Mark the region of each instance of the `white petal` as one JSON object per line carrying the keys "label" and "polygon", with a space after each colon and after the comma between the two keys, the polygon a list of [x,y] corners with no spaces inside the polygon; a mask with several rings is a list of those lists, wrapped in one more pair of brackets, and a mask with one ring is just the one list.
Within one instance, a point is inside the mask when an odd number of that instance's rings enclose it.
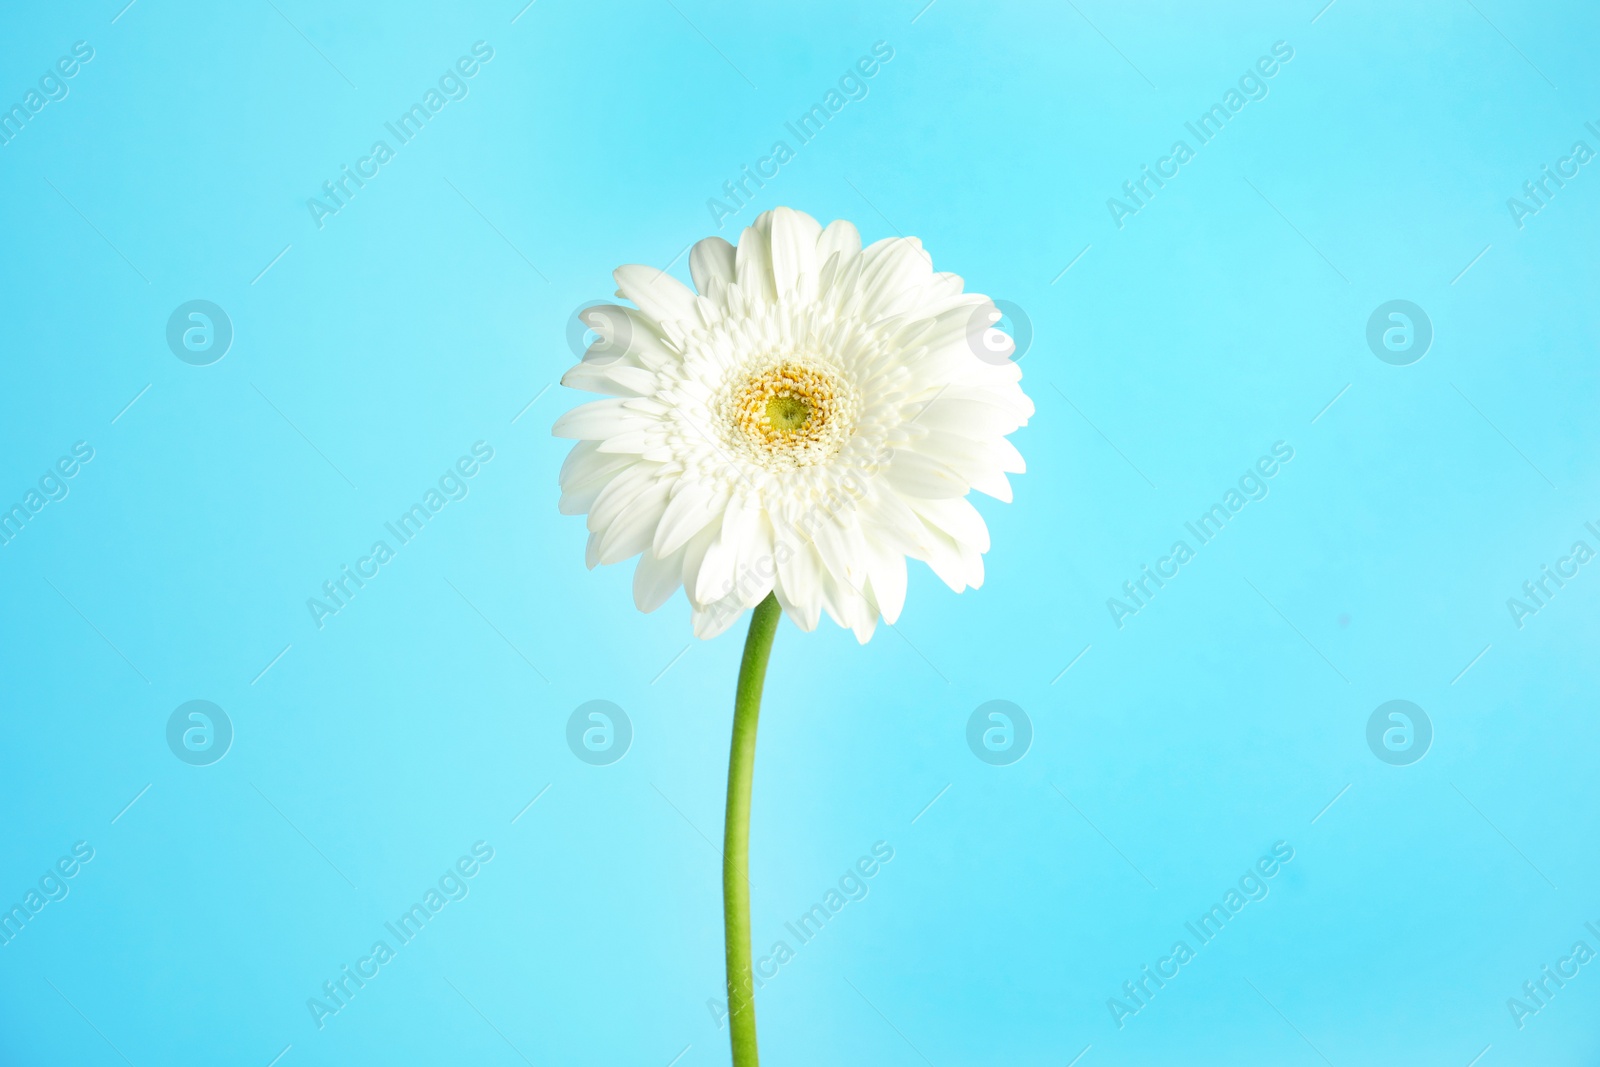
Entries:
{"label": "white petal", "polygon": [[794,294],[797,299],[810,300],[816,293],[817,243],[822,231],[821,226],[811,216],[781,206],[773,211],[771,235],[772,271],[777,294],[782,297]]}
{"label": "white petal", "polygon": [[753,526],[738,543],[735,590],[745,607],[755,607],[772,591],[775,580],[775,550],[773,525],[765,510],[758,507],[753,510]]}
{"label": "white petal", "polygon": [[842,584],[858,590],[867,583],[868,575],[864,551],[860,551],[859,538],[850,537],[851,528],[832,521],[817,523],[814,533],[814,543],[825,567],[832,576]]}
{"label": "white petal", "polygon": [[665,486],[657,476],[659,469],[657,465],[635,461],[616,475],[601,491],[588,513],[588,526],[591,531],[603,533],[635,499],[657,486],[661,486],[664,507]]}
{"label": "white petal", "polygon": [[896,238],[878,242],[864,251],[861,283],[865,292],[863,307],[869,318],[882,318],[905,309],[908,300],[914,298],[923,286],[931,280],[932,270],[931,261],[916,238]]}
{"label": "white petal", "polygon": [[904,606],[908,577],[905,557],[898,552],[887,551],[872,545],[869,549],[868,565],[870,576],[870,588],[877,608],[885,620],[892,625],[897,621]]}
{"label": "white petal", "polygon": [[607,564],[619,562],[645,551],[651,543],[655,529],[667,504],[667,485],[656,481],[631,501],[604,531],[600,548],[600,562]]}
{"label": "white petal", "polygon": [[822,610],[823,568],[814,548],[808,541],[796,541],[791,552],[777,554],[777,588],[779,600],[788,615],[803,632],[815,631]]}
{"label": "white petal", "polygon": [[929,550],[923,558],[935,573],[953,592],[960,593],[966,586],[966,571],[959,548],[950,538],[929,526],[927,542]]}
{"label": "white petal", "polygon": [[702,295],[711,295],[714,281],[723,287],[736,281],[736,255],[734,247],[721,237],[713,236],[697,242],[690,253],[689,264],[691,275],[696,287]]}
{"label": "white petal", "polygon": [[976,439],[995,439],[1016,429],[1018,424],[1006,409],[977,399],[968,398],[955,389],[950,389],[928,404],[917,416],[918,423],[942,429]]}
{"label": "white petal", "polygon": [[559,483],[564,487],[569,484],[584,481],[595,474],[612,467],[621,468],[615,461],[598,453],[597,441],[581,441],[576,443],[563,463],[558,476]]}
{"label": "white petal", "polygon": [[862,514],[861,521],[871,529],[873,542],[886,550],[919,558],[924,551],[923,538],[925,527],[921,519],[908,505],[907,501],[891,489],[884,487],[868,494],[858,504]]}
{"label": "white petal", "polygon": [[698,577],[706,555],[720,531],[720,524],[713,523],[704,528],[692,537],[684,547],[681,579],[691,603],[699,607],[700,603],[694,595]]}
{"label": "white petal", "polygon": [[726,486],[713,486],[686,480],[680,482],[664,512],[653,541],[653,551],[659,555],[668,555],[676,552],[696,534],[709,525],[720,522],[727,504],[728,492]]}
{"label": "white petal", "polygon": [[584,361],[568,370],[559,381],[565,387],[620,397],[643,397],[655,393],[661,384],[656,372],[619,362]]}
{"label": "white petal", "polygon": [[862,246],[859,232],[854,225],[844,220],[835,220],[822,230],[817,242],[816,254],[818,263],[826,263],[829,258],[837,252],[841,257],[841,265],[846,263],[860,254]]}
{"label": "white petal", "polygon": [[896,450],[886,472],[886,478],[896,489],[909,496],[931,498],[960,497],[969,491],[970,486],[947,466],[928,456],[908,447]]}
{"label": "white petal", "polygon": [[1002,472],[1004,455],[993,447],[993,441],[1004,441],[1004,438],[976,439],[939,432],[932,432],[924,435],[915,446],[919,451],[951,469],[973,488],[1007,502],[1011,499],[1010,487]]}
{"label": "white petal", "polygon": [[984,579],[984,564],[982,552],[972,546],[962,546],[961,553],[962,559],[966,569],[966,580],[969,587],[976,589],[982,586]]}
{"label": "white petal", "polygon": [[720,532],[708,551],[697,576],[694,597],[698,602],[706,603],[730,595],[738,595],[744,603],[752,605],[761,599],[753,593],[759,589],[762,596],[771,588],[773,548],[770,535],[764,535],[764,516],[758,502],[746,497],[733,501],[726,507]]}
{"label": "white petal", "polygon": [[696,298],[693,291],[662,269],[645,265],[624,265],[613,272],[620,296],[633,301],[644,313],[663,325],[687,320],[692,322],[696,317]]}
{"label": "white petal", "polygon": [[683,552],[679,551],[663,559],[647,551],[642,554],[635,571],[633,589],[636,606],[645,613],[652,612],[662,605],[681,585],[680,576]]}
{"label": "white petal", "polygon": [[731,597],[703,607],[696,607],[692,613],[693,632],[698,639],[709,639],[718,636],[739,621],[744,609],[738,602],[737,597]]}
{"label": "white petal", "polygon": [[987,551],[990,546],[989,534],[985,523],[975,507],[965,498],[930,500],[921,499],[909,501],[910,505],[929,524],[959,544],[975,548],[980,552]]}
{"label": "white petal", "polygon": [[570,410],[558,418],[552,428],[553,436],[589,440],[601,440],[632,428],[642,419],[640,415],[625,408],[627,400],[621,397],[588,402]]}
{"label": "white petal", "polygon": [[755,297],[771,304],[776,298],[775,283],[773,277],[768,233],[770,229],[770,213],[765,213],[757,219],[755,224],[743,230],[736,252],[736,271],[738,287],[749,297]]}
{"label": "white petal", "polygon": [[[575,515],[584,514],[591,509],[598,495],[610,481],[623,471],[638,464],[637,457],[625,455],[609,455],[595,451],[595,442],[580,442],[564,465],[560,479],[561,491],[559,509],[562,514]],[[587,447],[591,451],[581,454],[577,449]]]}

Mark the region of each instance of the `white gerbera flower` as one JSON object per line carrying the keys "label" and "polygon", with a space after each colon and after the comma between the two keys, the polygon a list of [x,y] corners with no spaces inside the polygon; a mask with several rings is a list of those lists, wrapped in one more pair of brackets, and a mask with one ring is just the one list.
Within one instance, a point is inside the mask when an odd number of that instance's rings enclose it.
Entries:
{"label": "white gerbera flower", "polygon": [[972,488],[1009,502],[1008,473],[1024,472],[1024,460],[1005,437],[1034,413],[989,298],[964,291],[960,276],[934,272],[918,238],[888,238],[863,249],[855,226],[838,220],[825,228],[804,213],[780,207],[757,218],[735,247],[717,236],[696,243],[688,263],[699,295],[660,269],[632,264],[614,272],[620,295],[638,306],[593,308],[601,337],[561,382],[610,397],[581,405],[556,421],[555,435],[578,440],[560,472],[562,513],[588,515],[588,566],[640,556],[633,588],[638,608],[653,612],[682,585],[692,606],[697,636],[714,637],[771,592],[800,629],[813,631],[823,610],[866,643],[880,615],[892,625],[907,595],[906,557],[922,560],[955,592],[982,584],[988,528],[966,496]]}

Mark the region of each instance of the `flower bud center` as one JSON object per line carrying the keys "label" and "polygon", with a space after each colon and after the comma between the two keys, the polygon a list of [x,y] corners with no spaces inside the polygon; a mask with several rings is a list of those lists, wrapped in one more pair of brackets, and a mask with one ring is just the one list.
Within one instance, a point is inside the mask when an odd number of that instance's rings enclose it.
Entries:
{"label": "flower bud center", "polygon": [[771,398],[768,402],[766,408],[767,423],[775,430],[781,432],[792,432],[804,426],[811,413],[811,408],[804,398],[790,395],[779,395]]}

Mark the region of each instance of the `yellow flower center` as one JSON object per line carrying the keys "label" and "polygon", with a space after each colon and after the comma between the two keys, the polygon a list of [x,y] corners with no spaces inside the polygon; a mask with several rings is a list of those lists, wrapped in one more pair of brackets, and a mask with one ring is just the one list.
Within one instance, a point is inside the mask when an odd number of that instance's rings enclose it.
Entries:
{"label": "yellow flower center", "polygon": [[821,460],[831,451],[828,446],[841,428],[835,424],[841,412],[841,396],[832,375],[795,361],[783,361],[752,376],[737,393],[733,405],[734,421],[742,436],[764,456],[783,465],[806,466]]}

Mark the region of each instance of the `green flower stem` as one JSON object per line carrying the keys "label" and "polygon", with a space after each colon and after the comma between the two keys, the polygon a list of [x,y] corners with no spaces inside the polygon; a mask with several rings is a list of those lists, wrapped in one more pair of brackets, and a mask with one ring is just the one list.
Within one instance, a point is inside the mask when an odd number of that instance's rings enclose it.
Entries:
{"label": "green flower stem", "polygon": [[723,878],[728,1014],[733,1067],[758,1067],[758,1058],[751,945],[748,864],[749,827],[758,717],[767,665],[781,610],[774,594],[770,594],[753,610],[737,682],[726,803]]}

